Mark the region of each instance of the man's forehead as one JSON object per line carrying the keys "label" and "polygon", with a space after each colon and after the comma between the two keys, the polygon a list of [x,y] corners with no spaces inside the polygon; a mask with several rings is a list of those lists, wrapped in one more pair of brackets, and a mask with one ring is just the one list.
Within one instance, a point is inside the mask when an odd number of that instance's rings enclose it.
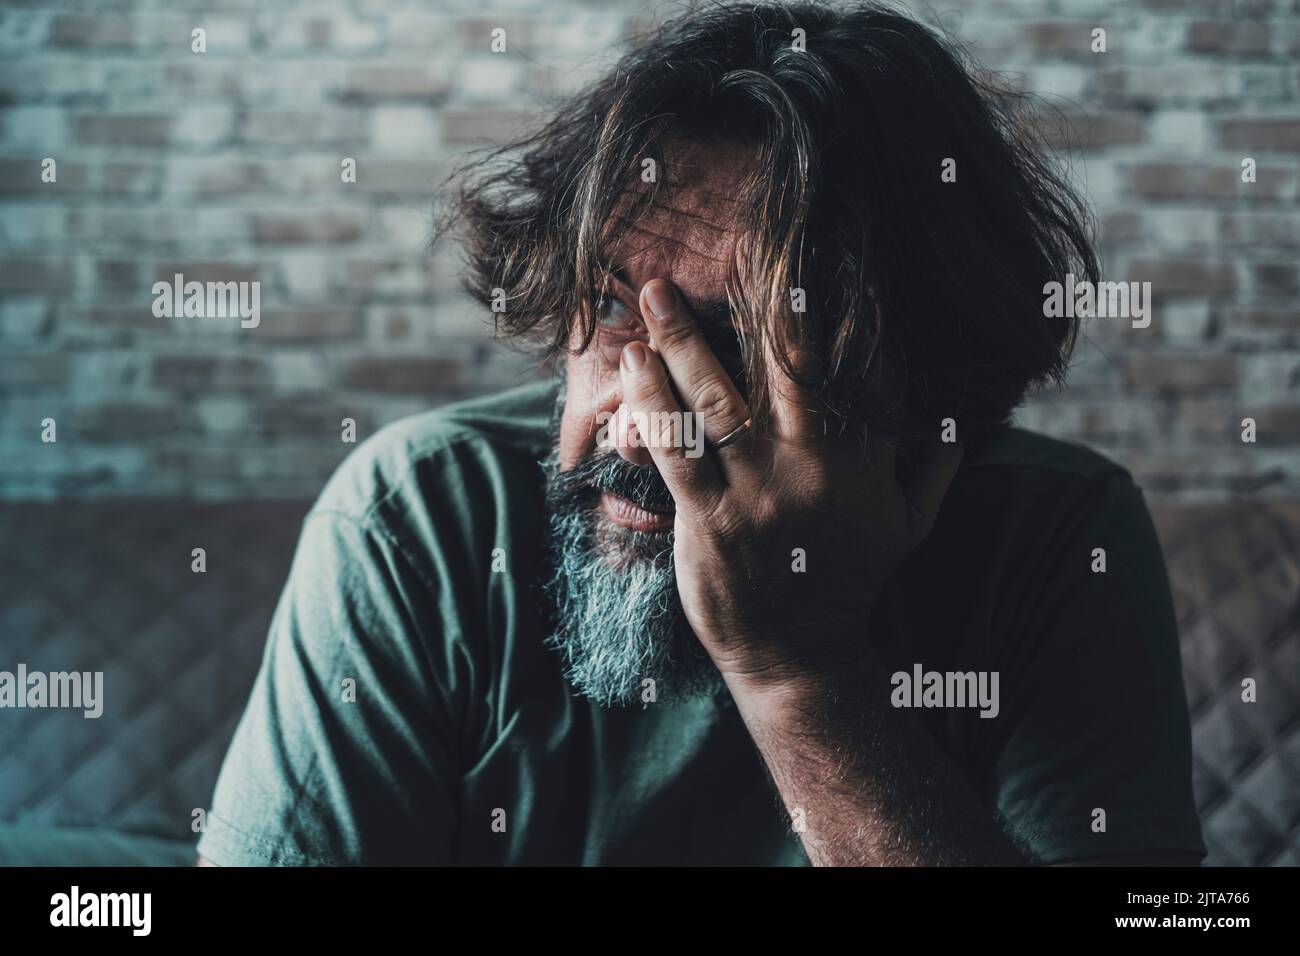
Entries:
{"label": "man's forehead", "polygon": [[701,283],[700,294],[716,294],[726,276],[743,219],[743,206],[738,200],[736,187],[742,172],[735,154],[697,148],[675,152],[668,160],[673,164],[670,188],[660,188],[651,201],[642,203],[635,217],[629,215],[633,200],[653,192],[653,185],[637,182],[623,194],[612,218],[601,253],[608,263],[621,268],[639,285],[657,276],[671,277],[680,285],[695,282]]}

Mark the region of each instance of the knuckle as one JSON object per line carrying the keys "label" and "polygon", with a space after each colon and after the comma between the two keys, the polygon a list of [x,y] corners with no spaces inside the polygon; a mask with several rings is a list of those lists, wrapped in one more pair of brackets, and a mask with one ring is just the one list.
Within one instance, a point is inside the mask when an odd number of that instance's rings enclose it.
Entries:
{"label": "knuckle", "polygon": [[738,532],[743,522],[740,516],[729,505],[725,495],[715,495],[699,503],[707,533],[712,537],[715,544],[721,544],[734,537]]}
{"label": "knuckle", "polygon": [[667,350],[677,350],[687,347],[691,342],[695,334],[694,324],[681,316],[680,312],[675,311],[669,318],[662,320],[659,326],[658,338],[662,346]]}
{"label": "knuckle", "polygon": [[633,390],[636,397],[641,403],[647,403],[662,396],[670,394],[668,379],[658,367],[648,366],[642,375],[637,376],[633,383]]}
{"label": "knuckle", "polygon": [[794,496],[801,508],[807,510],[816,510],[828,507],[832,501],[833,493],[833,488],[823,475],[811,472],[802,476],[795,489]]}
{"label": "knuckle", "polygon": [[699,388],[695,398],[694,407],[703,417],[705,422],[717,423],[721,426],[729,426],[740,418],[741,409],[737,400],[730,389],[718,381],[709,381]]}

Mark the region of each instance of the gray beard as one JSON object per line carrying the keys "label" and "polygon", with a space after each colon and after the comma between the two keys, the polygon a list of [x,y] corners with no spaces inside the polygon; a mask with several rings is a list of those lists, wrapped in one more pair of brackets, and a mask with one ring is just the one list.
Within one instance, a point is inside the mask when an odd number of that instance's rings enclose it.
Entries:
{"label": "gray beard", "polygon": [[558,449],[545,464],[552,575],[545,586],[555,615],[555,628],[547,643],[562,654],[567,679],[579,694],[607,706],[655,701],[674,704],[723,692],[726,684],[686,620],[676,587],[672,533],[648,534],[620,527],[603,515],[599,503],[602,490],[612,490],[637,503],[661,506],[672,500],[654,468],[632,465],[611,451],[597,451],[565,473],[558,470]]}

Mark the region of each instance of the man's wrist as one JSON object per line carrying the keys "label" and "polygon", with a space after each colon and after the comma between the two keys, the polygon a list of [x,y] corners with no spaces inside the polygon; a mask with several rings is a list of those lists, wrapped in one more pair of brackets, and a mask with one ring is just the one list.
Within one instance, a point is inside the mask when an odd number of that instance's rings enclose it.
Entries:
{"label": "man's wrist", "polygon": [[735,669],[722,669],[722,675],[735,701],[748,701],[755,713],[767,719],[790,719],[810,713],[823,713],[832,702],[848,703],[841,700],[846,685],[865,693],[878,662],[864,626],[841,636],[833,645],[838,652],[820,654],[817,660],[802,664],[786,663]]}

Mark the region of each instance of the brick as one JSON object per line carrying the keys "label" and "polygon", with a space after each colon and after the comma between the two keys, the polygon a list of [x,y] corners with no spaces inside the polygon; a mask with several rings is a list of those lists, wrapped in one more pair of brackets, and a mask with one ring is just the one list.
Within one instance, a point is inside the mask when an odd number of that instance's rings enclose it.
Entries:
{"label": "brick", "polygon": [[434,111],[424,106],[381,106],[372,110],[372,148],[381,152],[424,155],[434,148],[438,142],[440,129],[437,117]]}
{"label": "brick", "polygon": [[407,257],[387,259],[354,259],[347,262],[341,281],[337,280],[333,292],[340,297],[365,300],[376,297],[390,296],[422,298],[427,295],[433,285],[433,266],[426,261]]}
{"label": "brick", "polygon": [[1242,372],[1240,394],[1247,403],[1271,402],[1278,399],[1294,399],[1300,386],[1300,353],[1284,353],[1269,352],[1241,356]]}
{"label": "brick", "polygon": [[368,194],[375,195],[404,195],[431,198],[437,185],[446,174],[445,168],[439,164],[423,159],[400,160],[359,158],[357,168],[357,181],[353,186]]}
{"label": "brick", "polygon": [[1175,413],[1172,419],[1171,435],[1176,438],[1218,443],[1240,437],[1241,421],[1244,416],[1230,399],[1217,398],[1213,399],[1184,399],[1175,403]]}
{"label": "brick", "polygon": [[287,17],[276,23],[267,36],[269,47],[278,51],[378,51],[385,39],[382,25],[371,20],[356,18],[339,10],[319,15]]}
{"label": "brick", "polygon": [[[492,30],[500,28],[506,31],[507,53],[517,45],[527,46],[538,39],[537,33],[541,26],[521,17],[489,14],[489,15],[461,18],[454,25],[454,37],[459,46],[467,53],[491,51]],[[565,25],[570,27],[573,23],[566,18]]]}
{"label": "brick", "polygon": [[31,197],[32,201],[19,204],[11,199],[7,201],[0,212],[0,235],[15,254],[34,253],[58,247],[65,237],[65,216],[63,204],[37,201],[41,197]]}
{"label": "brick", "polygon": [[108,400],[76,408],[70,419],[72,429],[80,439],[113,443],[123,440],[142,441],[174,438],[176,431],[196,429],[197,417],[193,408],[171,402],[164,404]]}
{"label": "brick", "polygon": [[155,357],[152,363],[152,383],[159,388],[186,390],[265,388],[270,384],[270,372],[267,363],[259,358],[239,356],[217,357],[176,355]]}
{"label": "brick", "polygon": [[62,108],[44,105],[31,106],[8,106],[0,117],[0,141],[5,144],[6,151],[30,153],[39,151],[41,156],[52,156],[57,160],[62,156],[67,140],[65,133],[68,125],[66,112]]}
{"label": "brick", "polygon": [[1163,337],[1168,341],[1184,344],[1210,338],[1214,331],[1209,304],[1205,299],[1193,299],[1167,303],[1160,308],[1159,324]]}
{"label": "brick", "polygon": [[506,101],[522,87],[526,73],[526,64],[507,60],[498,55],[484,54],[464,59],[457,74],[457,92],[459,100],[480,101],[488,104]]}
{"label": "brick", "polygon": [[228,108],[208,108],[191,106],[178,112],[172,130],[172,140],[175,145],[183,147],[201,147],[207,150],[219,145],[228,144],[234,135],[235,113]]}
{"label": "brick", "polygon": [[46,259],[11,257],[0,257],[0,290],[7,292],[61,292],[67,290],[73,279],[72,269],[67,262]]}
{"label": "brick", "polygon": [[1219,69],[1209,69],[1197,64],[1168,66],[1128,66],[1103,70],[1098,75],[1098,90],[1102,95],[1122,98],[1128,105],[1151,106],[1156,105],[1165,106],[1189,102],[1199,103],[1220,101],[1241,95],[1242,81],[1239,72]]}
{"label": "brick", "polygon": [[1195,53],[1224,54],[1235,56],[1266,54],[1270,49],[1271,31],[1269,25],[1263,22],[1241,21],[1202,21],[1191,22],[1188,31],[1187,49]]}
{"label": "brick", "polygon": [[1300,153],[1300,118],[1272,118],[1230,119],[1218,123],[1219,141],[1224,148],[1244,150],[1247,156],[1252,151]]}
{"label": "brick", "polygon": [[457,387],[460,370],[457,363],[438,358],[398,357],[370,357],[349,361],[342,369],[341,381],[345,387],[373,391],[394,391],[431,392]]}
{"label": "brick", "polygon": [[1142,258],[1133,261],[1127,273],[1127,281],[1151,281],[1153,295],[1158,297],[1183,294],[1198,295],[1229,294],[1236,289],[1235,271],[1230,264],[1198,260]]}
{"label": "brick", "polygon": [[1173,109],[1156,109],[1150,116],[1147,123],[1147,147],[1154,149],[1160,149],[1161,155],[1189,156],[1207,152],[1211,147],[1211,137],[1209,121],[1201,106],[1193,104],[1188,107]]}
{"label": "brick", "polygon": [[140,36],[140,26],[134,19],[126,16],[72,14],[57,15],[50,27],[49,44],[54,47],[84,50],[121,50],[135,48]]}
{"label": "brick", "polygon": [[357,407],[334,402],[324,408],[315,402],[307,403],[283,400],[259,403],[249,414],[249,423],[258,435],[324,442],[338,442],[342,451],[354,447],[341,442],[342,420],[350,417],[355,421],[358,443],[374,430],[372,416]]}
{"label": "brick", "polygon": [[0,341],[8,345],[30,345],[41,344],[50,337],[55,325],[54,312],[44,300],[37,298],[7,298],[0,301]]}
{"label": "brick", "polygon": [[155,268],[149,281],[150,286],[154,281],[172,281],[175,274],[182,274],[185,282],[225,282],[260,281],[262,277],[262,266],[210,260],[197,260],[188,262],[174,261],[161,263]]}
{"label": "brick", "polygon": [[[94,261],[94,271],[95,289],[99,294],[141,296],[151,288],[154,279],[145,280],[142,264],[134,259],[99,259]],[[172,276],[169,272],[167,276],[156,276],[171,281]]]}
{"label": "brick", "polygon": [[24,158],[0,158],[0,193],[12,195],[29,195],[53,198],[87,190],[90,185],[90,169],[87,165],[70,160],[59,161],[56,156],[55,174],[56,182],[48,183],[42,180],[42,157],[31,156]]}
{"label": "brick", "polygon": [[349,70],[340,92],[344,97],[363,99],[408,99],[431,100],[444,96],[450,90],[450,83],[445,71],[435,69],[427,64],[379,64],[355,67]]}
{"label": "brick", "polygon": [[1111,146],[1140,144],[1145,138],[1144,118],[1137,112],[1111,111],[1104,112],[1094,111],[1062,110],[1060,114],[1053,112],[1039,113],[1032,118],[1033,125],[1049,147],[1059,149],[1079,149],[1085,151],[1104,149]]}
{"label": "brick", "polygon": [[1235,0],[1137,0],[1136,5],[1143,9],[1161,13],[1186,15],[1191,14],[1214,15],[1232,15]]}
{"label": "brick", "polygon": [[70,333],[79,339],[83,339],[82,330],[96,330],[112,338],[124,332],[157,331],[163,321],[152,315],[151,300],[143,301],[135,308],[112,305],[79,306],[63,306],[59,311],[61,324],[74,330]]}
{"label": "brick", "polygon": [[108,161],[99,167],[95,191],[103,195],[112,196],[150,197],[157,194],[162,175],[162,169],[160,165],[153,163],[122,161]]}
{"label": "brick", "polygon": [[282,348],[266,354],[271,367],[273,385],[275,394],[290,396],[323,394],[334,391],[336,381],[333,362],[327,365],[322,362],[318,351],[301,348],[291,348],[287,344]]}
{"label": "brick", "polygon": [[0,102],[11,103],[53,102],[64,103],[80,97],[99,96],[105,88],[103,64],[81,56],[47,54],[40,61],[27,58],[0,62]]}
{"label": "brick", "polygon": [[63,354],[0,353],[0,387],[7,391],[12,388],[39,389],[66,386],[69,381],[70,364],[67,356]]}
{"label": "brick", "polygon": [[1205,355],[1162,352],[1158,353],[1135,353],[1128,356],[1126,361],[1128,378],[1133,387],[1141,391],[1162,390],[1184,390],[1231,387],[1238,381],[1238,370],[1236,357],[1232,355]]}
{"label": "brick", "polygon": [[[1300,403],[1295,404],[1277,405],[1255,408],[1247,408],[1243,417],[1248,416],[1256,420],[1256,438],[1258,443],[1265,446],[1291,446],[1300,445]],[[1239,437],[1240,428],[1238,423],[1237,433]]]}
{"label": "brick", "polygon": [[320,244],[353,242],[363,237],[364,225],[360,217],[355,214],[327,212],[301,212],[291,213],[257,215],[254,221],[254,234],[256,242],[266,244]]}
{"label": "brick", "polygon": [[1086,442],[1111,442],[1127,444],[1156,432],[1159,428],[1157,410],[1154,405],[1127,400],[1081,405],[1076,437]]}
{"label": "brick", "polygon": [[1132,210],[1112,210],[1102,215],[1101,228],[1102,226],[1101,242],[1108,247],[1140,239],[1144,235],[1142,215]]}
{"label": "brick", "polygon": [[1256,307],[1232,310],[1231,321],[1232,326],[1257,331],[1266,332],[1281,331],[1300,336],[1300,306],[1287,307]]}
{"label": "brick", "polygon": [[489,110],[485,109],[472,111],[458,110],[447,110],[443,115],[443,144],[450,146],[484,145],[484,141],[498,144],[510,141],[539,119],[535,112],[505,109]]}
{"label": "brick", "polygon": [[1130,186],[1135,195],[1144,199],[1192,199],[1229,198],[1237,194],[1240,177],[1239,169],[1221,166],[1192,165],[1177,163],[1152,163],[1132,167],[1130,171]]}
{"label": "brick", "polygon": [[1262,296],[1293,296],[1300,291],[1300,281],[1297,276],[1297,267],[1292,263],[1258,263],[1251,266],[1251,273],[1256,294]]}
{"label": "brick", "polygon": [[364,323],[361,314],[354,310],[323,307],[319,308],[296,308],[264,305],[262,321],[252,333],[259,339],[292,342],[359,339],[364,331]]}
{"label": "brick", "polygon": [[[1264,166],[1257,163],[1256,172],[1256,183],[1242,183],[1238,195],[1243,199],[1260,201],[1282,199],[1293,199],[1297,194],[1297,178],[1295,170],[1277,166]],[[1238,176],[1242,167],[1238,166]]]}
{"label": "brick", "polygon": [[228,158],[173,158],[167,164],[166,191],[173,194],[207,196],[231,194],[238,195],[261,192],[284,190],[291,187],[292,179],[283,168],[284,164],[271,161],[247,160],[232,156]]}
{"label": "brick", "polygon": [[319,146],[328,144],[342,146],[359,146],[367,141],[367,125],[364,112],[353,109],[333,109],[328,111],[280,111],[258,110],[247,113],[240,128],[239,137],[243,142],[258,145],[300,146],[304,145]]}
{"label": "brick", "polygon": [[168,145],[171,141],[174,118],[168,115],[156,114],[124,114],[110,115],[82,114],[72,116],[72,124],[76,140],[84,145],[116,146],[159,147]]}

